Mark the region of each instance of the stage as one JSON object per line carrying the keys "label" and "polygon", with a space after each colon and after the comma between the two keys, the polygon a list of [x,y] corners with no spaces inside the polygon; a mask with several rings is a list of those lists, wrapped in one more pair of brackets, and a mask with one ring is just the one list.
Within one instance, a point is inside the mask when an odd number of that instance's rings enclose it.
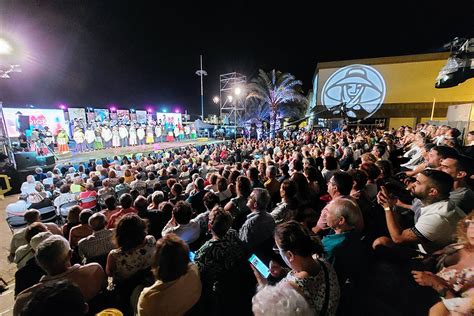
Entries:
{"label": "stage", "polygon": [[64,164],[69,163],[76,164],[88,162],[92,159],[111,158],[115,156],[131,155],[140,153],[145,154],[162,150],[176,148],[185,147],[191,145],[196,145],[196,146],[222,143],[225,141],[206,138],[198,138],[197,140],[191,141],[169,142],[164,142],[146,145],[112,148],[78,153],[73,151],[65,154],[56,154],[56,164]]}

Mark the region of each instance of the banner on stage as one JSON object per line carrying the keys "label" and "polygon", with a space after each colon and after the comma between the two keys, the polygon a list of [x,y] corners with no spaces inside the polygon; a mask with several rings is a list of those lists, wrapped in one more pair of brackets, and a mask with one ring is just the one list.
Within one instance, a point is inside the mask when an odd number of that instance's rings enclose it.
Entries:
{"label": "banner on stage", "polygon": [[157,117],[157,122],[163,124],[167,123],[172,125],[181,124],[182,122],[182,114],[178,113],[170,113],[162,112],[158,112],[156,113]]}
{"label": "banner on stage", "polygon": [[69,118],[70,121],[74,121],[75,119],[79,120],[82,119],[85,123],[86,121],[86,113],[84,108],[68,108]]}
{"label": "banner on stage", "polygon": [[60,129],[63,128],[69,133],[69,129],[65,121],[63,110],[49,109],[39,109],[17,108],[3,108],[3,111],[5,119],[7,132],[9,137],[19,137],[19,116],[28,116],[29,118],[30,130],[25,132],[30,134],[32,129],[37,128],[44,130],[44,127],[48,126],[53,135],[57,135]]}
{"label": "banner on stage", "polygon": [[95,120],[99,122],[108,121],[109,119],[109,110],[107,109],[94,109],[95,119]]}
{"label": "banner on stage", "polygon": [[117,110],[118,121],[119,120],[120,120],[125,123],[129,122],[130,120],[129,110]]}
{"label": "banner on stage", "polygon": [[137,118],[137,122],[141,124],[146,124],[147,122],[147,111],[137,110],[136,113]]}
{"label": "banner on stage", "polygon": [[93,112],[87,112],[87,120],[88,124],[92,124],[90,123],[95,122],[95,113]]}

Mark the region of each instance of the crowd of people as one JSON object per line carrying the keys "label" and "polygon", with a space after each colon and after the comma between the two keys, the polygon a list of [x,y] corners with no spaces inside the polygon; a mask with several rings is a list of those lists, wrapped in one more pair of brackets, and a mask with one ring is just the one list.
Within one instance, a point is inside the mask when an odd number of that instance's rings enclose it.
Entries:
{"label": "crowd of people", "polygon": [[79,152],[89,151],[130,146],[136,146],[161,142],[169,142],[196,139],[197,133],[194,124],[184,125],[181,120],[176,121],[163,117],[163,119],[156,120],[150,120],[145,123],[136,121],[128,122],[116,121],[92,122],[87,124],[81,119],[73,121],[70,133],[64,128],[60,129],[55,136],[46,125],[44,128],[34,128],[28,138],[25,133],[20,133],[19,138],[19,147],[25,150],[36,151],[39,155],[47,154],[55,151],[55,144],[59,153],[69,152],[70,148],[69,143],[70,139],[70,135],[75,144],[74,151]]}
{"label": "crowd of people", "polygon": [[[474,193],[471,188],[474,171],[474,132],[468,132],[466,146],[461,145],[459,130],[446,126],[419,124],[414,128],[404,127],[391,131],[344,128],[340,131],[317,130],[297,130],[281,138],[262,140],[241,139],[220,144],[184,147],[147,155],[98,160],[76,166],[62,165],[45,174],[40,168],[23,183],[19,200],[7,207],[7,216],[24,216],[27,226],[13,234],[9,258],[17,264],[14,315],[76,315],[93,314],[112,307],[128,315],[359,315],[472,315],[474,295]],[[53,207],[59,215],[56,222],[43,223],[41,210]],[[254,254],[270,269],[268,275],[247,260]]]}

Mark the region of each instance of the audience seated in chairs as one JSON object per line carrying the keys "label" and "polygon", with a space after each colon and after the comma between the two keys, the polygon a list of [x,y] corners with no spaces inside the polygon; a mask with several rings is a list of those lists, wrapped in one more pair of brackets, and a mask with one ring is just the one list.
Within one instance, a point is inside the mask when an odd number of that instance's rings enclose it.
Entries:
{"label": "audience seated in chairs", "polygon": [[85,300],[80,288],[72,282],[68,280],[61,280],[61,281],[47,284],[37,291],[21,313],[22,316],[58,316],[62,315],[77,316],[86,315],[89,310],[89,306]]}
{"label": "audience seated in chairs", "polygon": [[15,289],[14,293],[15,297],[21,292],[26,289],[38,283],[41,278],[45,273],[38,265],[35,259],[34,254],[36,251],[38,246],[42,241],[46,239],[52,235],[49,231],[43,231],[45,232],[40,232],[33,236],[30,241],[29,244],[31,248],[32,255],[22,268],[19,268],[15,274]]}
{"label": "audience seated in chairs", "polygon": [[163,229],[162,236],[164,236],[169,233],[173,233],[185,241],[188,245],[192,243],[198,239],[200,235],[200,226],[198,222],[191,220],[192,214],[192,209],[190,204],[184,201],[180,201],[176,203],[173,209],[172,217]]}
{"label": "audience seated in chairs", "polygon": [[245,315],[244,309],[250,310],[250,299],[247,294],[253,292],[248,289],[253,288],[255,283],[251,278],[251,271],[248,266],[244,244],[239,238],[237,231],[231,229],[232,223],[232,215],[228,212],[219,207],[214,207],[209,215],[209,226],[212,236],[196,253],[195,261],[199,268],[200,273],[203,286],[203,297],[201,300],[200,312],[208,314],[219,315],[225,313],[229,308],[234,314],[238,314],[239,309]]}
{"label": "audience seated in chairs", "polygon": [[120,201],[121,209],[117,212],[112,215],[110,215],[110,217],[108,221],[107,228],[115,228],[118,222],[121,218],[122,217],[127,214],[132,213],[136,214],[137,212],[132,206],[134,199],[133,199],[131,194],[124,194],[120,197]]}
{"label": "audience seated in chairs", "polygon": [[62,227],[62,234],[65,238],[69,240],[70,232],[71,229],[76,226],[81,224],[80,223],[79,216],[83,208],[78,205],[72,206],[69,210],[67,217],[67,222]]}
{"label": "audience seated in chairs", "polygon": [[89,218],[88,222],[90,227],[94,232],[90,235],[81,239],[78,244],[78,253],[84,263],[98,262],[104,269],[106,265],[106,259],[110,251],[116,247],[113,240],[113,231],[106,229],[107,221],[105,216],[101,213],[95,213]]}
{"label": "audience seated in chairs", "polygon": [[[10,253],[7,259],[12,263],[15,256],[16,250],[21,246],[27,244],[26,235],[27,229],[28,227],[20,229],[14,233],[10,245]],[[40,211],[33,209],[29,209],[31,210],[26,211],[23,217],[25,222],[28,226],[36,222],[41,222]],[[61,230],[56,224],[52,223],[43,223],[46,228],[53,234],[61,234]]]}
{"label": "audience seated in chairs", "polygon": [[141,285],[149,279],[147,279],[156,249],[156,241],[154,237],[146,234],[146,225],[144,221],[135,214],[125,214],[118,222],[115,232],[114,238],[118,248],[111,250],[107,259],[106,271],[108,276],[112,278],[112,282],[115,288],[115,296],[119,305],[123,311],[130,309],[130,300],[135,288]]}
{"label": "audience seated in chairs", "polygon": [[250,209],[247,205],[249,197],[252,191],[251,186],[250,180],[245,176],[239,176],[236,181],[236,189],[237,197],[232,198],[224,207],[225,210],[231,213],[233,220],[232,228],[238,231],[242,226],[246,220],[249,213],[250,215]]}
{"label": "audience seated in chairs", "polygon": [[79,195],[79,205],[84,209],[95,209],[97,205],[97,193],[95,190],[93,183],[88,183],[85,185],[86,191],[80,192]]}
{"label": "audience seated in chairs", "polygon": [[154,274],[156,281],[152,286],[144,288],[140,295],[138,302],[137,311],[139,316],[147,316],[156,315],[157,311],[167,315],[183,315],[197,303],[201,295],[201,282],[198,269],[195,264],[190,262],[189,255],[189,248],[186,243],[177,236],[171,233],[165,236],[156,243],[156,253],[153,259],[152,265]]}
{"label": "audience seated in chairs", "polygon": [[107,279],[103,270],[97,263],[93,263],[82,266],[78,264],[71,266],[70,262],[72,251],[67,240],[61,236],[54,235],[49,237],[38,245],[35,255],[38,264],[46,273],[37,284],[21,292],[16,299],[13,312],[15,316],[19,315],[28,302],[35,297],[36,293],[46,285],[53,284],[63,280],[68,280],[75,283],[79,288],[86,302],[92,301],[105,287]]}
{"label": "audience seated in chairs", "polygon": [[58,210],[58,214],[60,214],[64,216],[67,216],[67,214],[61,214],[60,212],[60,208],[61,206],[71,202],[76,202],[77,200],[77,195],[71,192],[70,189],[70,185],[66,184],[65,184],[61,186],[60,191],[60,195],[56,197],[54,201],[54,205]]}
{"label": "audience seated in chairs", "polygon": [[79,225],[74,226],[70,230],[69,237],[69,241],[71,248],[75,249],[77,247],[79,240],[88,236],[92,234],[94,232],[91,228],[88,223],[89,219],[94,213],[89,209],[84,209],[80,212],[79,217]]}

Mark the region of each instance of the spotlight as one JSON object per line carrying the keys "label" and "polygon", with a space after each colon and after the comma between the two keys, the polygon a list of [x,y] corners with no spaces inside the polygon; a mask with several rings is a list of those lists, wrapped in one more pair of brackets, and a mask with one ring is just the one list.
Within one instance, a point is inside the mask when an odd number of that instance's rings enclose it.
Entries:
{"label": "spotlight", "polygon": [[132,108],[133,109],[130,109],[131,114],[132,113],[135,113],[136,111],[136,110]]}
{"label": "spotlight", "polygon": [[152,113],[153,109],[152,111],[152,108],[148,108],[145,110],[149,113]]}
{"label": "spotlight", "polygon": [[67,109],[67,106],[63,104],[60,104],[59,107],[60,109],[65,110]]}
{"label": "spotlight", "polygon": [[114,112],[118,109],[114,106],[111,106],[110,109],[111,112]]}
{"label": "spotlight", "polygon": [[218,96],[216,96],[213,98],[213,102],[216,104],[219,103],[220,100]]}
{"label": "spotlight", "polygon": [[180,111],[181,110],[177,109],[176,108],[175,113],[180,113]]}

